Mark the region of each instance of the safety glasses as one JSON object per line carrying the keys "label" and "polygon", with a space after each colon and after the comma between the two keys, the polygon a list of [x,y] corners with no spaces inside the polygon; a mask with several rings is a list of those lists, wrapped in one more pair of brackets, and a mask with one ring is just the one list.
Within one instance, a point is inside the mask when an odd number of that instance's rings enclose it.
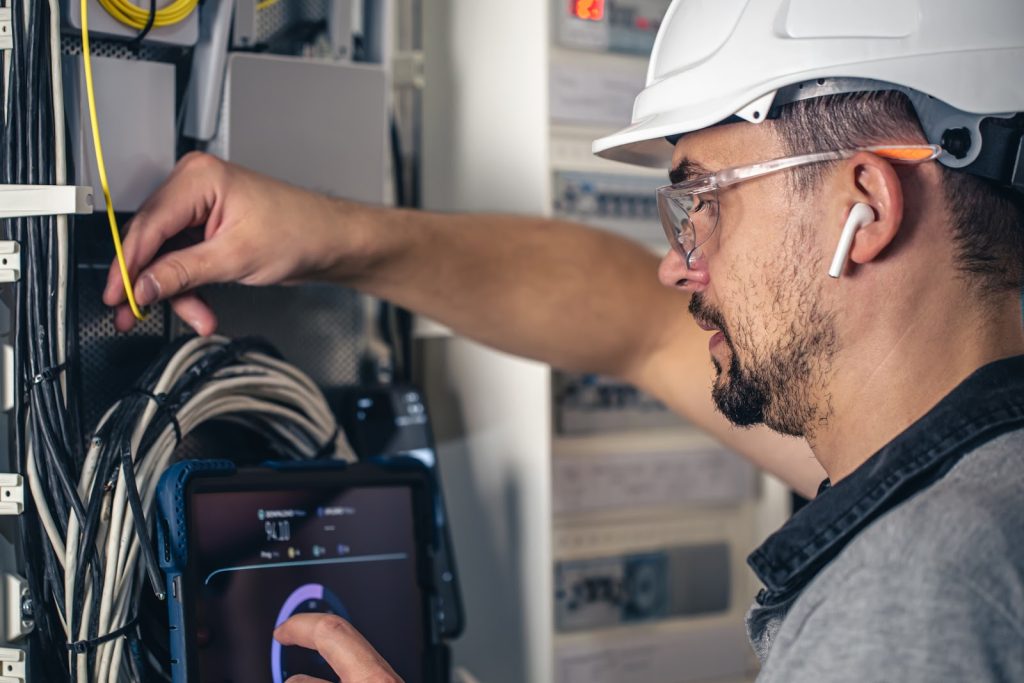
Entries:
{"label": "safety glasses", "polygon": [[939,145],[903,145],[899,146],[872,146],[836,151],[812,153],[776,159],[750,165],[725,169],[721,171],[657,189],[657,201],[663,229],[672,247],[683,256],[689,269],[693,258],[699,256],[698,250],[714,234],[719,222],[718,190],[749,180],[785,170],[817,163],[847,159],[860,152],[873,153],[894,163],[917,164],[933,160],[943,152]]}

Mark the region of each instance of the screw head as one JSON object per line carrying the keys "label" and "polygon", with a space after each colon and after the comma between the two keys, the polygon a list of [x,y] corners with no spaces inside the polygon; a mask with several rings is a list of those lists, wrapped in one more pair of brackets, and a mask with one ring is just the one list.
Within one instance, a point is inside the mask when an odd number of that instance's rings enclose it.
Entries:
{"label": "screw head", "polygon": [[955,129],[947,129],[943,134],[940,143],[944,150],[956,158],[961,159],[965,157],[970,149],[972,144],[972,139],[970,131],[966,128],[957,128]]}

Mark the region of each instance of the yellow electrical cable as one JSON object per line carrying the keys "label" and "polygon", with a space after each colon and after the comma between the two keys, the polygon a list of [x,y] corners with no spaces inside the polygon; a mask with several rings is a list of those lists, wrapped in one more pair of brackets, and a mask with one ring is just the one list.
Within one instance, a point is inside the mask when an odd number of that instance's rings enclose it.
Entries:
{"label": "yellow electrical cable", "polygon": [[[99,0],[100,4],[114,19],[127,26],[140,30],[146,27],[151,11],[137,6],[126,0]],[[174,25],[183,21],[193,12],[198,4],[198,0],[175,0],[168,5],[156,11],[153,23],[153,28],[161,28]]]}
{"label": "yellow electrical cable", "polygon": [[280,0],[259,0],[256,5],[256,10],[259,11],[266,9],[280,2]]}
{"label": "yellow electrical cable", "polygon": [[81,0],[81,24],[83,59],[87,95],[94,146],[99,175],[118,263],[128,302],[134,316],[139,320],[146,319],[136,303],[123,251],[120,235],[109,189],[99,133],[92,74],[87,12],[88,0]]}

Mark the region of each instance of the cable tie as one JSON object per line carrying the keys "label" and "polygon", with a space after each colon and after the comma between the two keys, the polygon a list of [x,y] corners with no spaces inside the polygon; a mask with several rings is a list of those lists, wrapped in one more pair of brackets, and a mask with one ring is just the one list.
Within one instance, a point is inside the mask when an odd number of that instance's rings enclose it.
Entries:
{"label": "cable tie", "polygon": [[156,403],[158,413],[164,413],[170,421],[175,433],[176,439],[176,445],[180,445],[183,439],[183,435],[180,424],[176,416],[176,411],[179,406],[177,402],[172,402],[168,400],[168,394],[165,393],[155,394],[141,387],[136,387],[131,390],[130,394],[137,394],[148,398]]}
{"label": "cable tie", "polygon": [[154,26],[157,11],[156,4],[156,0],[150,0],[149,10],[145,25],[141,29],[137,35],[129,42],[129,47],[137,53],[142,50],[142,43]]}
{"label": "cable tie", "polygon": [[139,622],[138,616],[137,616],[120,628],[107,634],[91,639],[65,643],[67,649],[76,654],[85,654],[101,645],[121,637],[127,637],[131,639],[129,632],[137,626]]}
{"label": "cable tie", "polygon": [[55,381],[67,367],[66,361],[61,363],[45,369],[41,371],[32,378],[32,385],[37,386],[45,382]]}
{"label": "cable tie", "polygon": [[325,458],[335,453],[337,440],[340,434],[340,428],[336,426],[332,435],[329,440],[324,443],[313,456],[313,459],[318,459]]}
{"label": "cable tie", "polygon": [[164,600],[166,596],[152,539],[149,534],[144,510],[136,481],[130,444],[126,442],[121,449],[121,465],[124,472],[124,477],[129,505],[132,513],[135,531],[142,548],[144,562],[154,593],[160,600]]}
{"label": "cable tie", "polygon": [[113,468],[111,475],[108,479],[104,484],[104,492],[108,493],[113,490],[119,478],[120,468]]}

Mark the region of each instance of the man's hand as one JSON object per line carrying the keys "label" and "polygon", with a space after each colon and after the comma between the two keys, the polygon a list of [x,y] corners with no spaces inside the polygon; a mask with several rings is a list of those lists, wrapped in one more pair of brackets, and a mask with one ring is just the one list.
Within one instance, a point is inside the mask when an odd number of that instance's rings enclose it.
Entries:
{"label": "man's hand", "polygon": [[[212,334],[217,322],[211,309],[191,290],[209,283],[234,282],[257,285],[304,279],[335,266],[335,254],[353,255],[351,231],[353,220],[338,221],[344,203],[270,179],[205,154],[195,153],[183,157],[165,183],[148,199],[131,221],[123,249],[140,307],[168,299],[176,313],[200,334]],[[119,268],[115,262],[111,267],[103,297],[105,304],[118,307],[114,321],[119,331],[130,329],[134,321],[126,300]],[[163,252],[167,242],[177,250]]]}
{"label": "man's hand", "polygon": [[[293,616],[274,631],[274,638],[283,645],[294,645],[317,650],[339,676],[341,683],[401,683],[401,679],[388,664],[350,623],[338,616],[327,614],[306,613]],[[289,677],[287,683],[327,683],[321,679],[302,675]]]}

